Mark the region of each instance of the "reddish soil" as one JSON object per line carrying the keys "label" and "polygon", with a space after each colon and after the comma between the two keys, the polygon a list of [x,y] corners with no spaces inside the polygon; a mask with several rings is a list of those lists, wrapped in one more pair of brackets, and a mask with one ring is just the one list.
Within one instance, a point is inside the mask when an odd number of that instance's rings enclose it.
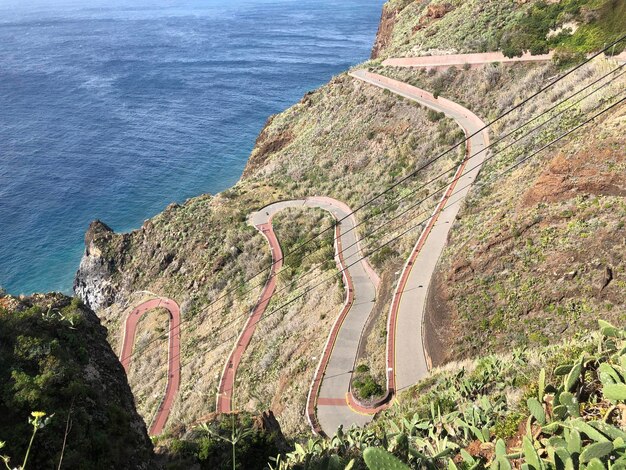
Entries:
{"label": "reddish soil", "polygon": [[607,139],[598,144],[596,140],[592,138],[583,148],[571,155],[559,153],[551,160],[546,169],[539,177],[533,186],[523,197],[522,205],[527,207],[535,205],[540,202],[556,202],[571,199],[581,194],[622,196],[626,196],[626,172],[620,171],[611,171],[611,168],[626,162],[626,154],[623,150],[626,146],[626,138],[619,137],[614,139]]}
{"label": "reddish soil", "polygon": [[448,13],[454,9],[453,5],[449,3],[442,3],[444,4],[430,5],[428,6],[424,15],[420,18],[418,23],[412,29],[414,33],[431,25],[437,20],[441,19]]}

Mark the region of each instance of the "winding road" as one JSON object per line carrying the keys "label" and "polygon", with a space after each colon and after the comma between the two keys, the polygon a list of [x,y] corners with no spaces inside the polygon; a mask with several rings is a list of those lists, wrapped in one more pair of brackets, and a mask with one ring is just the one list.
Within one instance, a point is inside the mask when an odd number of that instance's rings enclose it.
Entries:
{"label": "winding road", "polygon": [[149,433],[152,437],[161,433],[168,419],[176,395],[180,385],[180,309],[177,303],[171,299],[157,298],[145,302],[137,306],[129,315],[126,320],[120,360],[127,374],[129,371],[137,325],[142,315],[153,309],[160,308],[166,309],[170,314],[169,331],[168,364],[168,375],[165,393],[163,398],[149,428]]}
{"label": "winding road", "polygon": [[[279,242],[272,228],[272,216],[288,207],[313,207],[328,210],[337,220],[346,219],[336,226],[335,245],[337,266],[343,272],[346,300],[330,332],[308,394],[306,415],[312,428],[318,434],[333,435],[339,426],[363,425],[372,419],[373,415],[388,405],[396,390],[410,386],[428,375],[428,357],[423,345],[422,324],[429,283],[460,205],[478,174],[486,154],[480,151],[489,144],[487,132],[478,132],[484,125],[481,119],[465,108],[444,98],[435,99],[432,94],[411,85],[360,69],[350,74],[354,78],[397,94],[440,112],[455,120],[467,135],[478,133],[468,141],[466,157],[460,165],[410,255],[398,281],[388,318],[387,353],[387,401],[375,407],[368,407],[358,402],[350,391],[350,382],[362,333],[375,303],[379,278],[366,260],[357,263],[353,261],[363,256],[357,241],[356,220],[349,207],[339,201],[324,197],[312,197],[307,199],[276,202],[250,215],[249,220],[268,240],[274,261],[270,275],[257,304],[251,313],[225,365],[219,387],[217,401],[217,412],[230,412],[237,369],[256,328],[276,288],[276,273],[282,268],[282,253]],[[471,171],[467,171],[468,161],[473,154]],[[462,177],[463,189],[456,188]]]}
{"label": "winding road", "polygon": [[490,144],[487,130],[481,131],[485,124],[478,116],[460,105],[441,97],[435,99],[432,94],[411,85],[376,74],[365,71],[356,71],[352,76],[369,84],[385,89],[435,110],[442,112],[457,122],[467,136],[473,135],[466,144],[466,157],[457,169],[456,173],[419,238],[403,269],[393,298],[388,321],[388,340],[387,345],[388,389],[393,391],[407,388],[425,377],[428,373],[428,359],[423,340],[423,319],[429,285],[439,258],[445,247],[448,235],[462,202],[470,190],[470,186],[476,179],[488,152],[482,151]]}
{"label": "winding road", "polygon": [[[387,399],[373,407],[360,404],[350,392],[350,382],[362,333],[375,303],[380,278],[365,259],[345,269],[363,255],[357,240],[356,220],[349,207],[339,201],[324,196],[273,203],[250,215],[249,222],[259,230],[267,240],[272,253],[273,263],[268,279],[233,348],[224,367],[219,385],[216,406],[218,412],[232,412],[237,368],[276,289],[276,276],[283,266],[281,247],[272,226],[272,219],[275,214],[289,207],[320,208],[329,212],[338,220],[345,219],[335,227],[335,256],[338,268],[343,271],[346,300],[330,332],[309,390],[306,411],[307,417],[314,432],[323,435],[333,435],[339,426],[361,425],[371,420],[375,413],[387,407],[397,392],[414,384],[428,375],[429,359],[424,343],[424,314],[430,282],[461,204],[469,192],[488,153],[483,151],[489,144],[489,137],[483,121],[472,112],[456,103],[405,83],[361,69],[349,74],[367,86],[376,86],[440,112],[455,120],[469,138],[465,156],[418,239],[398,279],[388,315],[386,352],[387,380]],[[169,377],[165,396],[149,430],[151,435],[159,434],[165,425],[180,381],[180,315],[178,305],[170,299],[154,299],[138,306],[128,317],[121,358],[128,372],[137,322],[143,313],[158,307],[165,307],[170,313]],[[462,65],[475,66],[494,62],[551,61],[552,55],[531,56],[509,59],[498,53],[486,53],[409,58],[387,59],[382,64],[386,66],[440,68]],[[614,58],[619,61],[626,61],[626,52]]]}
{"label": "winding road", "polygon": [[[321,360],[312,384],[307,406],[307,414],[312,425],[316,419],[325,427],[334,428],[345,421],[352,413],[346,408],[345,394],[349,388],[351,374],[355,361],[361,332],[374,306],[379,278],[366,259],[343,271],[344,284],[347,290],[346,301],[333,327],[324,351],[325,359]],[[343,220],[335,227],[335,248],[337,265],[340,270],[345,269],[344,257],[352,257],[356,260],[362,255],[356,236],[356,220],[348,206],[339,201],[326,197],[311,197],[306,199],[277,202],[263,208],[249,217],[250,224],[256,227],[268,240],[274,261],[270,275],[258,302],[246,322],[224,368],[218,391],[217,412],[230,412],[237,370],[242,356],[249,344],[258,323],[267,307],[276,287],[276,274],[282,267],[282,250],[272,227],[272,219],[275,214],[287,208],[298,207],[320,208],[329,212],[337,220]],[[318,408],[317,417],[314,410],[317,403]],[[322,381],[325,372],[328,378]]]}
{"label": "winding road", "polygon": [[479,66],[490,63],[543,62],[551,61],[553,57],[553,53],[534,55],[526,53],[519,57],[506,57],[502,52],[487,52],[483,53],[454,54],[430,56],[410,57],[402,58],[393,58],[387,59],[382,62],[382,66],[412,67],[435,68],[446,68],[454,66]]}

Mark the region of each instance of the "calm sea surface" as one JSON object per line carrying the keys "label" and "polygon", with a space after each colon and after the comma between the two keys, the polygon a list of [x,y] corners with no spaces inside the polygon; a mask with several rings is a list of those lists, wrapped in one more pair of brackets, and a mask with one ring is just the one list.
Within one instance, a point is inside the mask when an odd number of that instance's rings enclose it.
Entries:
{"label": "calm sea surface", "polygon": [[268,116],[292,105],[308,90],[318,87],[334,75],[369,57],[383,0],[113,0],[0,0],[0,285],[13,294],[55,290],[68,293],[83,250],[83,235],[90,221],[98,217],[117,231],[129,231],[165,208],[167,204],[207,192],[216,193],[232,185],[239,178],[255,139]]}

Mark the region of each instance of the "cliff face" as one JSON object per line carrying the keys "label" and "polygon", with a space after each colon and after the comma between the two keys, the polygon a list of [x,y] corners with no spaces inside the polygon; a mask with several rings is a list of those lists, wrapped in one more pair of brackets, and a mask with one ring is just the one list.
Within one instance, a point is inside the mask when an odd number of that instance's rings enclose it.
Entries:
{"label": "cliff face", "polygon": [[[132,394],[124,371],[106,339],[106,332],[95,314],[77,301],[58,294],[48,294],[24,298],[0,297],[0,417],[0,440],[8,442],[1,452],[11,457],[13,464],[21,462],[33,428],[27,422],[32,411],[44,411],[50,419],[48,424],[38,432],[27,464],[32,468],[56,468],[62,456],[64,468],[87,469],[98,468],[145,469],[152,468],[153,450],[143,421],[136,411]],[[66,440],[65,450],[62,454],[64,436]]]}
{"label": "cliff face", "polygon": [[391,43],[393,30],[398,12],[398,9],[393,7],[390,3],[386,3],[383,7],[380,21],[371,55],[371,59],[377,59],[382,53]]}
{"label": "cliff face", "polygon": [[74,293],[89,307],[95,311],[110,306],[114,301],[116,289],[112,280],[115,269],[116,257],[103,253],[101,247],[112,240],[113,230],[101,221],[97,220],[91,223],[85,236],[85,251],[74,280]]}

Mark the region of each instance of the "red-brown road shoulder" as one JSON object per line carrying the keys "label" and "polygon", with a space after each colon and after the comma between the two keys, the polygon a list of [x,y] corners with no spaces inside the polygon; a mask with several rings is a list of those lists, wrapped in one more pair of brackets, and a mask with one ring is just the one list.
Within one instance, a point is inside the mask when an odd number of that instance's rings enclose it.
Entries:
{"label": "red-brown road shoulder", "polygon": [[130,369],[130,365],[138,321],[144,313],[157,308],[164,308],[169,312],[170,316],[168,359],[168,376],[165,394],[152,422],[148,433],[153,436],[161,433],[167,421],[180,385],[180,309],[177,303],[171,299],[159,298],[144,302],[135,308],[126,319],[123,342],[120,360],[127,374]]}
{"label": "red-brown road shoulder", "polygon": [[232,411],[232,403],[236,374],[243,355],[247,348],[254,334],[257,325],[267,308],[276,288],[276,274],[282,267],[283,263],[281,247],[273,230],[271,220],[267,223],[255,226],[263,235],[269,243],[272,254],[272,265],[269,277],[263,289],[259,300],[243,328],[232,351],[224,368],[220,382],[217,398],[216,411],[220,413],[228,413]]}

